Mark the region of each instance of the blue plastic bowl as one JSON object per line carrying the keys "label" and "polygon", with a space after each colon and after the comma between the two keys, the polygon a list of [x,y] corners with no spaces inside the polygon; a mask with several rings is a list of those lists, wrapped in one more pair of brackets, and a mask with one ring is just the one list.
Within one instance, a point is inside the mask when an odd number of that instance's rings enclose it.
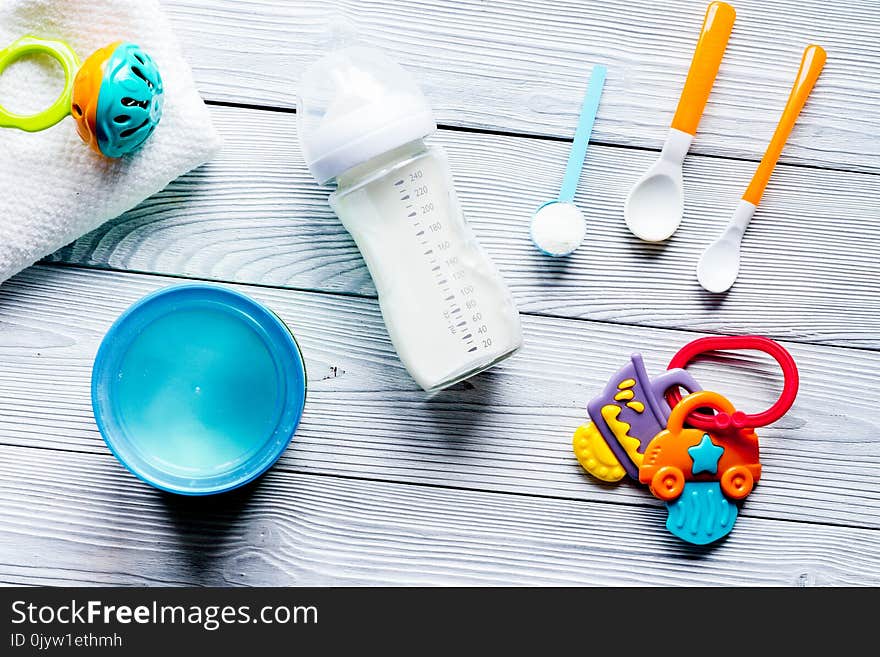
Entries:
{"label": "blue plastic bowl", "polygon": [[99,348],[92,373],[92,403],[97,425],[110,450],[130,472],[159,489],[186,495],[204,495],[228,491],[248,483],[263,473],[278,459],[291,440],[303,412],[306,390],[305,368],[298,345],[284,323],[268,309],[245,295],[218,286],[195,284],[162,289],[142,299],[126,310],[108,331]]}

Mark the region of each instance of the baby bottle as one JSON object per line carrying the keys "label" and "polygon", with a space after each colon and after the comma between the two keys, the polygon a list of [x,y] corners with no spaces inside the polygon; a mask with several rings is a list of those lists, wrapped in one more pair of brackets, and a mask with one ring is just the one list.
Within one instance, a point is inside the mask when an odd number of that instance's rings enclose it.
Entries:
{"label": "baby bottle", "polygon": [[335,179],[338,188],[330,197],[331,206],[358,245],[374,281],[385,323],[400,360],[417,383],[428,392],[440,389],[486,369],[513,354],[522,344],[520,320],[511,296],[497,269],[477,242],[459,207],[446,153],[441,147],[425,145],[424,138],[438,129],[430,107],[411,75],[374,48],[352,47],[331,53],[313,65],[305,74],[299,91],[298,122],[303,151],[310,171],[321,185]]}

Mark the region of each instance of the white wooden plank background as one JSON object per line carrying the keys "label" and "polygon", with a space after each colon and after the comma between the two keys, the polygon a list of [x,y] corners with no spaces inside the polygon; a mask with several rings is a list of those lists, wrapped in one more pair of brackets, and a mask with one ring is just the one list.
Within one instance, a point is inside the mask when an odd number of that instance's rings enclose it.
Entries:
{"label": "white wooden plank background", "polygon": [[[659,149],[676,106],[707,4],[701,0],[673,0],[658,2],[551,0],[422,0],[414,3],[395,0],[245,0],[167,0],[164,4],[183,39],[203,92],[210,99],[294,108],[300,71],[336,39],[354,39],[379,46],[408,64],[424,85],[442,124],[536,135],[571,137],[591,64],[606,63],[610,69],[595,130],[596,141]],[[872,0],[847,0],[835,3],[793,0],[737,0],[734,30],[692,151],[759,160],[787,97],[805,46],[814,40],[829,51],[827,66],[784,154],[782,161],[876,172],[880,169],[880,67],[876,54],[880,17]]]}
{"label": "white wooden plank background", "polygon": [[[880,210],[880,59],[876,47],[880,18],[869,0],[840,3],[737,1],[738,22],[685,172],[687,207],[681,230],[665,248],[637,244],[624,230],[620,207],[629,187],[656,154],[675,106],[705,6],[703,2],[394,1],[164,0],[227,145],[219,158],[0,288],[0,583],[277,584],[876,584],[880,555],[880,398],[876,374],[880,365]],[[420,76],[444,126],[434,140],[448,147],[466,214],[511,285],[524,316],[526,347],[514,360],[429,399],[407,377],[391,349],[363,262],[300,161],[294,113],[298,72],[329,43],[328,30],[345,35],[356,27],[364,40],[389,51]],[[88,374],[100,338],[120,311],[145,293],[185,277],[232,283],[276,310],[292,328],[304,349],[310,380],[308,408],[296,438],[277,466],[253,488],[214,500],[182,500],[137,483],[107,452],[91,417]],[[769,334],[784,340],[801,367],[802,387],[796,406],[781,422],[760,432],[765,473],[730,538],[711,550],[690,548],[664,532],[662,507],[638,486],[602,486],[582,473],[570,452],[569,439],[587,401],[635,349],[658,372],[695,331]],[[745,240],[742,278],[722,301],[702,294],[692,275],[699,252],[720,230],[751,175],[787,94],[803,46],[812,39],[826,46],[830,57]],[[610,75],[577,200],[590,219],[589,238],[566,263],[539,258],[527,240],[527,217],[559,184],[589,64],[608,63]],[[699,363],[696,374],[750,411],[770,404],[782,382],[770,360],[747,354]]]}

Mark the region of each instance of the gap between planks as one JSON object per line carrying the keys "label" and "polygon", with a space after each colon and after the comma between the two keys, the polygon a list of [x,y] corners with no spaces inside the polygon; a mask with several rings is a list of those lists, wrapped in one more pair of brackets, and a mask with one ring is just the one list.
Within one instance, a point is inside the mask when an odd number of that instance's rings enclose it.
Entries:
{"label": "gap between planks", "polygon": [[[108,265],[86,264],[48,259],[37,263],[39,266],[54,267],[75,270],[91,271],[159,277],[174,280],[222,284],[226,285],[240,285],[248,287],[282,291],[298,292],[358,299],[376,300],[377,296],[354,291],[324,290],[316,288],[289,286],[257,282],[241,282],[219,278],[207,278],[191,275],[158,272],[146,270],[126,269],[116,268]],[[593,324],[603,324],[617,327],[636,326],[674,330],[699,336],[707,335],[705,331],[684,326],[671,327],[654,327],[649,325],[629,324],[625,322],[606,319],[593,319],[586,317],[574,317],[556,314],[519,310],[520,316],[587,322]],[[828,346],[843,350],[875,352],[880,351],[880,346],[876,347],[853,345],[828,345],[822,342],[799,338],[788,338],[786,342],[805,345]],[[726,334],[718,331],[716,335],[740,335],[736,333]]]}
{"label": "gap between planks", "polygon": [[[463,208],[480,241],[502,271],[521,310],[532,314],[721,333],[760,333],[783,340],[880,349],[880,312],[877,282],[880,278],[880,243],[861,238],[880,229],[875,199],[880,195],[880,176],[790,167],[778,171],[743,242],[743,260],[738,283],[723,297],[702,292],[693,274],[700,251],[719,235],[754,168],[747,163],[698,157],[685,163],[685,182],[688,193],[682,228],[666,245],[648,245],[632,238],[623,223],[621,208],[628,188],[655,157],[652,152],[595,146],[589,153],[576,201],[589,218],[588,240],[571,256],[558,263],[537,253],[527,235],[531,210],[556,193],[568,145],[557,142],[441,130],[431,141],[447,146]],[[227,137],[227,146],[215,160],[185,176],[134,209],[57,252],[51,260],[119,269],[328,292],[353,292],[374,297],[376,292],[356,245],[326,204],[327,188],[317,186],[306,171],[297,141],[294,115],[213,106],[212,114]]]}
{"label": "gap between planks", "polygon": [[[481,127],[462,126],[438,123],[436,129],[445,131],[530,139],[572,144],[573,137],[544,134],[533,134]],[[273,106],[243,102],[203,99],[205,103],[210,106],[281,113],[294,115],[298,113],[296,107]],[[844,173],[861,173],[869,175],[880,175],[880,171],[866,171],[822,165],[806,162],[780,162],[776,164],[777,168],[789,167],[811,169]],[[621,143],[595,139],[592,135],[588,144],[603,147],[659,153],[663,145],[644,145]],[[707,152],[688,153],[688,158],[711,158],[729,161],[759,163],[764,153],[756,153],[751,156],[740,156]]]}
{"label": "gap between planks", "polygon": [[[501,490],[476,486],[457,486],[450,483],[438,483],[422,481],[407,481],[378,476],[367,476],[345,473],[320,472],[298,469],[282,459],[271,466],[271,470],[283,473],[313,477],[324,477],[355,482],[371,482],[383,484],[413,486],[450,491],[463,491],[491,495],[504,495],[534,499],[553,501],[583,503],[585,499],[572,495],[568,495],[510,490]],[[829,527],[849,528],[870,531],[880,531],[880,526],[873,526],[854,522],[846,523],[823,520],[796,518],[785,518],[757,513],[748,513],[744,514],[740,511],[741,516],[776,522]],[[658,504],[653,497],[645,495],[643,500],[627,498],[619,500],[611,498],[585,501],[591,503],[631,508],[658,509]],[[74,455],[89,455],[102,456],[106,453],[43,445],[25,445],[14,443],[7,443],[0,441],[0,447],[8,447],[32,450],[42,450],[55,453],[66,453]],[[121,476],[130,477],[130,473],[122,471]],[[143,482],[137,481],[138,485],[149,486]]]}

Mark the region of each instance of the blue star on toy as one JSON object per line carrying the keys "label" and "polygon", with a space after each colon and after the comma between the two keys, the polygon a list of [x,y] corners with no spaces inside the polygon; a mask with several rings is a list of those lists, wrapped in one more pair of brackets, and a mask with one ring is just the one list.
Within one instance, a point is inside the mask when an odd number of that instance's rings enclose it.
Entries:
{"label": "blue star on toy", "polygon": [[717,464],[725,449],[714,444],[708,434],[704,434],[700,443],[691,447],[687,450],[693,461],[692,473],[697,474],[701,472],[706,472],[712,474],[717,474]]}

